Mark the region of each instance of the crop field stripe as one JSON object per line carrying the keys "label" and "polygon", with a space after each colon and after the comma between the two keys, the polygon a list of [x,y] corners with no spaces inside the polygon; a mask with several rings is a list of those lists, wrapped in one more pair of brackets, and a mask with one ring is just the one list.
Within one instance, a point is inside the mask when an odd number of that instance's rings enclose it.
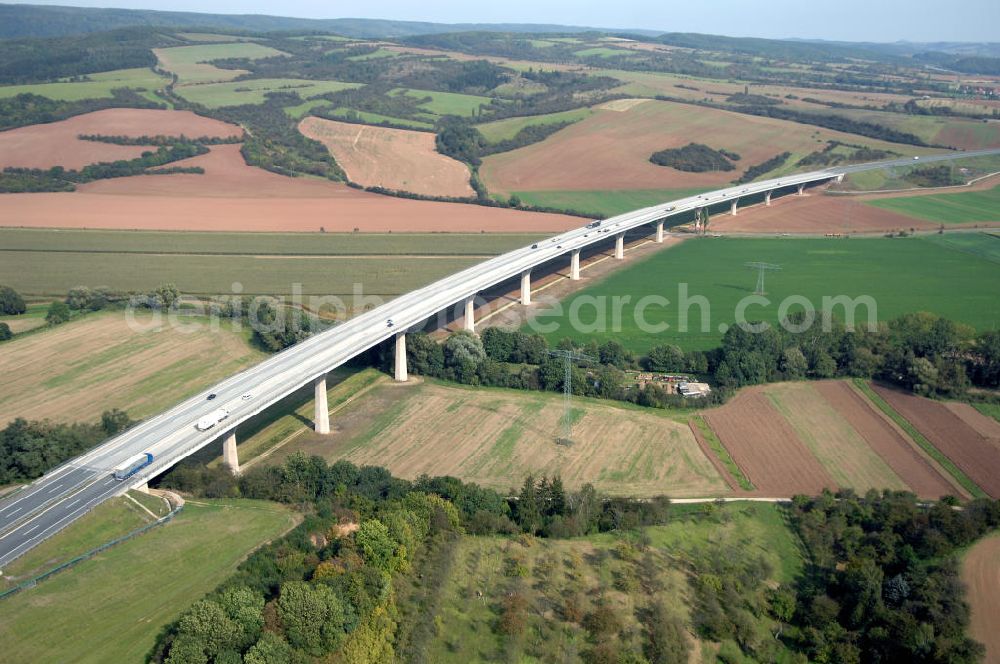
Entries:
{"label": "crop field stripe", "polygon": [[706,455],[711,459],[718,461],[717,468],[733,489],[740,488],[747,491],[752,491],[755,487],[732,457],[721,441],[702,416],[698,415],[689,421],[689,425],[693,433]]}
{"label": "crop field stripe", "polygon": [[855,378],[854,383],[865,395],[873,403],[905,431],[911,438],[915,442],[959,482],[961,486],[971,493],[973,497],[980,498],[988,497],[986,493],[975,483],[929,440],[920,433],[913,425],[872,389],[869,383],[865,379]]}
{"label": "crop field stripe", "polygon": [[941,247],[968,254],[1000,265],[1000,237],[992,233],[964,233],[960,234],[952,233],[945,235],[936,235],[922,236],[921,239]]}

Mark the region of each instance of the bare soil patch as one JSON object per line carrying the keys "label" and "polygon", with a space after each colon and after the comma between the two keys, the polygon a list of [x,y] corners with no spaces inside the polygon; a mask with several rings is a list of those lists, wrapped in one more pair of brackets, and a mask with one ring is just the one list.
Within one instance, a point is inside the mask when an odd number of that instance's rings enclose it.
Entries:
{"label": "bare soil patch", "polygon": [[965,491],[948,480],[946,475],[891,423],[851,386],[842,381],[823,381],[816,384],[815,388],[825,399],[863,438],[867,443],[895,472],[915,494],[922,498],[937,499],[944,495],[951,494],[966,495]]}
{"label": "bare soil patch", "polygon": [[122,135],[133,137],[158,135],[198,137],[202,136],[225,137],[242,135],[241,128],[216,120],[198,116],[189,111],[115,108],[76,116],[63,121],[28,126],[0,132],[0,167],[49,168],[55,166],[77,169],[92,163],[134,158],[151,149],[147,146],[124,146],[77,139],[80,134]]}
{"label": "bare soil patch", "polygon": [[970,635],[976,640],[985,645],[987,654],[983,660],[984,664],[1000,664],[1000,535],[992,535],[975,544],[966,554],[962,567],[962,579],[967,589],[966,597],[971,609]]}
{"label": "bare soil patch", "polygon": [[728,233],[805,233],[809,234],[890,232],[913,228],[923,230],[937,229],[938,225],[865,204],[861,198],[827,195],[814,191],[803,196],[789,195],[772,199],[771,207],[761,204],[739,209],[737,215],[717,214],[711,218],[710,230]]}
{"label": "bare soil patch", "polygon": [[348,413],[334,417],[332,440],[306,433],[303,445],[315,445],[328,460],[344,458],[358,464],[379,464],[401,477],[414,478],[423,473],[454,476],[504,491],[520,485],[526,475],[560,474],[567,486],[575,488],[589,482],[605,493],[632,495],[712,496],[729,492],[726,484],[698,446],[688,426],[659,415],[623,409],[588,400],[575,403],[574,445],[566,446],[555,442],[560,433],[561,399],[556,395],[493,390],[473,390],[429,383],[415,386],[385,385],[374,389]]}
{"label": "bare soil patch", "polygon": [[1000,449],[992,442],[942,403],[876,385],[874,389],[881,396],[991,497],[1000,497]]}
{"label": "bare soil patch", "polygon": [[434,133],[369,126],[340,122],[307,116],[299,125],[299,131],[309,138],[322,142],[346,172],[351,181],[367,186],[375,186],[427,195],[458,197],[474,196],[474,192],[469,183],[470,173],[465,164],[437,152]]}
{"label": "bare soil patch", "polygon": [[331,232],[480,232],[557,232],[580,226],[584,220],[564,215],[536,213],[474,205],[413,200],[379,195],[353,189],[342,184],[311,178],[289,178],[245,164],[238,145],[214,145],[208,154],[182,161],[178,165],[204,167],[205,174],[144,175],[97,181],[82,186],[72,193],[11,194],[0,196],[0,225],[34,227],[238,231],[317,231],[321,228]]}
{"label": "bare soil patch", "polygon": [[704,417],[723,443],[735,461],[762,495],[778,497],[800,494],[816,494],[825,488],[834,489],[836,484],[824,468],[797,436],[795,431],[767,399],[761,388],[754,387],[743,390],[731,401],[722,407],[706,411]]}
{"label": "bare soil patch", "polygon": [[1000,422],[980,412],[967,403],[957,402],[945,402],[945,407],[978,433],[1000,449]]}

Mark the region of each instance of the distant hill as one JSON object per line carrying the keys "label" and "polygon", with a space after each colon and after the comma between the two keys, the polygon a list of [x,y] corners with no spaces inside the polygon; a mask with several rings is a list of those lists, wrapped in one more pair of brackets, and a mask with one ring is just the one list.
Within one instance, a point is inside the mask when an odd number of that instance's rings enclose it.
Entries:
{"label": "distant hill", "polygon": [[[159,27],[234,30],[256,32],[289,31],[320,31],[361,38],[394,38],[426,34],[473,31],[487,31],[529,33],[568,33],[594,31],[609,32],[605,28],[542,24],[456,24],[352,18],[326,19],[308,19],[261,15],[233,15],[124,9],[109,9],[38,5],[0,4],[0,38],[59,37],[133,27]],[[659,31],[631,30],[636,34],[655,36]]]}

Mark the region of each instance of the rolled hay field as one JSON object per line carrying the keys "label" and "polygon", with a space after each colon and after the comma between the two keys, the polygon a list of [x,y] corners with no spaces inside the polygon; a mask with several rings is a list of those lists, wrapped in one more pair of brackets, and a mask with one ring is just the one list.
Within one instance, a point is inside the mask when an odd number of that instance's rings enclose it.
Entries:
{"label": "rolled hay field", "polygon": [[309,138],[322,142],[346,172],[350,180],[365,186],[374,186],[426,195],[453,197],[471,197],[476,195],[469,182],[470,174],[468,167],[461,162],[436,151],[434,133],[369,126],[340,122],[307,116],[299,125],[299,131]]}
{"label": "rolled hay field", "polygon": [[577,488],[588,482],[601,491],[613,495],[696,497],[729,494],[728,486],[700,449],[688,426],[657,411],[631,408],[591,399],[574,399],[571,412],[573,445],[556,443],[561,435],[562,397],[555,394],[454,386],[428,381],[417,384],[390,384],[374,387],[351,408],[331,418],[332,437],[307,433],[269,458],[272,464],[299,450],[332,460],[345,459],[359,465],[382,465],[399,477],[416,478],[422,474],[449,475],[503,491],[519,486],[527,475],[560,475],[567,487]]}

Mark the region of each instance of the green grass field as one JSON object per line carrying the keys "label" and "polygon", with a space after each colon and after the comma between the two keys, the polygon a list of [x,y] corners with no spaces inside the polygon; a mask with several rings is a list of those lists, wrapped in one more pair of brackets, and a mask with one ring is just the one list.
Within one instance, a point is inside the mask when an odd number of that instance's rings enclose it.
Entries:
{"label": "green grass field", "polygon": [[132,253],[203,253],[208,254],[294,256],[300,255],[323,256],[388,255],[478,256],[501,253],[530,244],[545,236],[540,234],[418,233],[258,233],[88,230],[68,230],[0,228],[0,247],[8,251]]}
{"label": "green grass field", "polygon": [[165,86],[171,80],[146,68],[136,68],[89,74],[86,81],[0,86],[0,98],[6,98],[25,93],[35,94],[53,99],[69,101],[98,98],[111,98],[113,88],[128,88],[152,92]]}
{"label": "green grass field", "polygon": [[384,48],[380,48],[372,52],[360,55],[351,56],[346,59],[356,61],[363,61],[386,58],[397,57],[401,54],[397,52]]}
{"label": "green grass field", "polygon": [[629,55],[631,51],[620,49],[616,49],[604,47],[594,47],[573,52],[573,55],[580,58],[599,57],[605,58],[625,55]]}
{"label": "green grass field", "polygon": [[[354,282],[361,283],[365,293],[395,296],[500,253],[530,244],[542,236],[531,234],[348,234],[214,233],[0,229],[0,281],[29,296],[60,296],[75,285],[104,286],[123,289],[148,289],[162,283],[174,283],[185,292],[196,294],[230,293],[233,282],[242,282],[245,293],[291,294],[294,283],[301,283],[305,294],[352,294]],[[48,267],[40,272],[39,260]]]}
{"label": "green grass field", "polygon": [[[538,323],[557,325],[545,334],[552,343],[566,336],[582,341],[615,339],[634,351],[644,352],[657,343],[674,343],[686,348],[704,349],[717,345],[722,335],[719,326],[733,324],[738,302],[755,290],[756,274],[743,265],[748,261],[764,261],[781,265],[782,271],[768,274],[765,284],[770,306],[755,304],[746,310],[746,319],[777,322],[780,302],[790,296],[805,296],[819,311],[823,296],[871,296],[875,300],[880,321],[914,311],[929,311],[984,330],[1000,326],[995,304],[1000,298],[1000,268],[995,262],[923,239],[755,239],[706,238],[688,240],[674,248],[657,253],[621,270],[562,301],[562,316],[539,315]],[[702,308],[695,304],[688,307],[688,332],[680,331],[679,284],[687,284],[688,297],[704,296],[708,303],[708,326],[703,330]],[[668,307],[654,302],[643,313],[649,325],[668,324],[666,331],[641,331],[635,317],[636,304],[645,295],[658,295],[669,299]],[[615,296],[627,296],[631,299],[622,305],[620,329],[615,329],[612,315]],[[568,315],[574,306],[579,307],[580,330],[571,329]],[[595,324],[595,303],[605,309],[604,330]],[[998,241],[993,237],[974,234],[975,242],[989,246]],[[865,307],[858,307],[859,324],[868,318]],[[843,307],[836,307],[833,315],[843,318]]]}
{"label": "green grass field", "polygon": [[995,221],[1000,221],[1000,185],[990,190],[879,199],[867,201],[868,204],[912,217],[947,224]]}
{"label": "green grass field", "polygon": [[484,136],[491,143],[513,138],[520,130],[528,126],[545,125],[566,122],[574,122],[584,119],[593,113],[592,109],[586,107],[567,111],[530,116],[509,118],[475,126]]}
{"label": "green grass field", "polygon": [[558,191],[538,191],[514,192],[526,204],[572,211],[605,218],[653,205],[703,192],[705,188],[667,190],[651,189],[622,190]]}
{"label": "green grass field", "polygon": [[[197,600],[229,576],[248,553],[268,539],[275,538],[295,525],[295,516],[285,508],[265,502],[208,500],[187,503],[182,512],[170,523],[124,543],[44,581],[35,588],[0,601],[0,640],[4,645],[0,659],[9,662],[78,662],[142,664],[161,629]],[[71,530],[96,526],[93,521],[77,523],[56,537],[89,538]]]}
{"label": "green grass field", "polygon": [[304,295],[351,295],[355,284],[360,284],[365,295],[396,296],[482,261],[474,257],[369,256],[365,257],[304,256],[300,257],[137,254],[107,254],[62,252],[56,255],[43,272],[37,269],[43,256],[36,252],[0,251],[0,283],[9,284],[22,294],[36,296],[60,296],[76,285],[101,286],[125,290],[148,290],[165,283],[173,283],[185,294],[230,294],[233,283],[240,282],[244,294],[291,294],[298,283]]}
{"label": "green grass field", "polygon": [[5,567],[3,577],[0,581],[0,590],[7,590],[71,560],[112,540],[123,536],[152,522],[152,518],[125,497],[116,497],[100,505],[59,534],[43,542]]}
{"label": "green grass field", "polygon": [[366,123],[375,124],[387,123],[398,126],[429,130],[433,128],[433,123],[401,118],[397,118],[380,114],[363,111],[359,111],[344,107],[338,107],[330,112],[330,116],[346,119],[360,120]]}
{"label": "green grass field", "polygon": [[409,89],[398,88],[389,92],[393,95],[402,94],[419,99],[430,97],[430,101],[421,104],[420,107],[436,115],[455,115],[467,117],[472,115],[483,104],[489,104],[492,100],[487,97],[454,93]]}
{"label": "green grass field", "polygon": [[335,81],[318,81],[289,78],[285,79],[259,79],[178,87],[177,93],[190,101],[212,108],[250,104],[262,104],[265,100],[265,95],[270,92],[295,92],[303,98],[360,87],[359,83],[346,83]]}
{"label": "green grass field", "polygon": [[240,42],[236,43],[209,44],[156,49],[163,68],[177,74],[182,84],[191,84],[233,79],[241,74],[244,70],[227,70],[204,64],[216,60],[236,58],[258,59],[283,55],[281,51],[252,42]]}

